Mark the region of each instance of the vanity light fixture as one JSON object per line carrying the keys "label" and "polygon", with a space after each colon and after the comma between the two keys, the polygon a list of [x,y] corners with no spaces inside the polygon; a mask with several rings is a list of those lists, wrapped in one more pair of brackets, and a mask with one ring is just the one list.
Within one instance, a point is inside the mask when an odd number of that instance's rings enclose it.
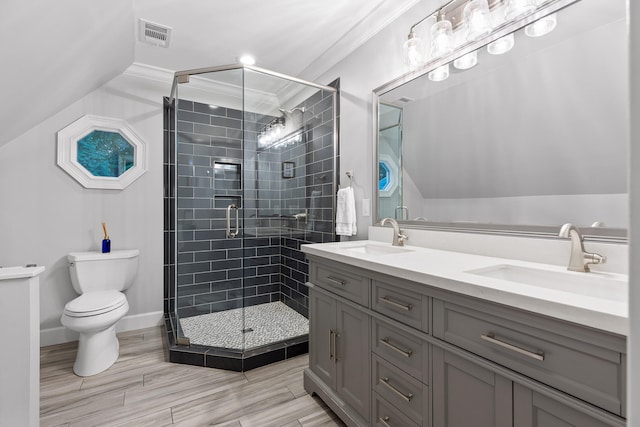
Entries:
{"label": "vanity light fixture", "polygon": [[453,51],[452,28],[452,24],[450,20],[443,19],[436,22],[431,28],[430,35],[431,33],[431,45],[430,56],[433,58],[439,58],[449,54]]}
{"label": "vanity light fixture", "polygon": [[557,13],[552,14],[544,17],[525,27],[525,34],[530,37],[540,37],[545,35],[549,33],[554,30],[557,24]]}
{"label": "vanity light fixture", "polygon": [[467,31],[466,39],[469,41],[475,41],[489,34],[492,29],[489,5],[487,0],[470,0],[464,7],[463,13],[465,26]]}
{"label": "vanity light fixture", "polygon": [[277,117],[267,124],[263,129],[258,135],[258,147],[263,148],[268,146],[281,139],[285,134],[285,117]]}
{"label": "vanity light fixture", "polygon": [[528,14],[534,11],[537,7],[536,0],[506,0],[505,9],[505,20],[510,21],[515,20]]}
{"label": "vanity light fixture", "polygon": [[428,73],[428,77],[430,81],[438,82],[446,80],[449,76],[449,64],[445,64],[445,65],[439,67]]}
{"label": "vanity light fixture", "polygon": [[453,64],[456,69],[462,70],[466,70],[471,68],[478,64],[477,51],[473,51],[469,53],[458,58],[453,61]]}
{"label": "vanity light fixture", "polygon": [[424,48],[421,40],[416,34],[412,26],[409,34],[407,39],[404,44],[404,54],[405,62],[409,69],[413,70],[422,64],[424,60],[423,55]]}
{"label": "vanity light fixture", "polygon": [[487,46],[487,52],[493,55],[498,55],[503,54],[507,52],[513,48],[515,43],[514,34],[512,33],[494,41]]}

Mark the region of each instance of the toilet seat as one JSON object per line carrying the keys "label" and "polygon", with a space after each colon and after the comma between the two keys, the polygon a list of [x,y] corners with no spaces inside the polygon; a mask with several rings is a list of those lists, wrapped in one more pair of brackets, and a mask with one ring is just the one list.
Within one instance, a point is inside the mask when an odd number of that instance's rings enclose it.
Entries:
{"label": "toilet seat", "polygon": [[89,292],[81,295],[65,305],[64,314],[70,317],[88,317],[95,316],[113,311],[128,303],[124,294],[115,290],[103,291]]}

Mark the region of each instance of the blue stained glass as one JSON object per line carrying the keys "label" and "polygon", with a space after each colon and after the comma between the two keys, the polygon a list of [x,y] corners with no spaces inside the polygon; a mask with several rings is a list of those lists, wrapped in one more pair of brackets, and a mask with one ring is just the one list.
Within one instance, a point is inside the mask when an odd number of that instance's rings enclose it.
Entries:
{"label": "blue stained glass", "polygon": [[383,191],[388,189],[391,183],[391,172],[389,168],[386,163],[380,161],[379,166],[379,190]]}
{"label": "blue stained glass", "polygon": [[101,177],[118,177],[124,173],[134,165],[134,146],[118,132],[114,132],[95,130],[77,141],[77,161],[93,175]]}

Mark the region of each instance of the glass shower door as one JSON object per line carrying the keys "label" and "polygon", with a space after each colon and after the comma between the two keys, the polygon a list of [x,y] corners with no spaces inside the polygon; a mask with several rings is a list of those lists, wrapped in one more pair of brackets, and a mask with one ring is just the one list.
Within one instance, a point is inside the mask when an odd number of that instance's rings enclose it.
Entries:
{"label": "glass shower door", "polygon": [[241,353],[244,349],[244,315],[242,222],[243,194],[242,172],[244,159],[243,124],[243,69],[229,69],[193,75],[177,86],[176,129],[177,254],[176,303],[178,337],[191,344],[222,349],[229,352]]}

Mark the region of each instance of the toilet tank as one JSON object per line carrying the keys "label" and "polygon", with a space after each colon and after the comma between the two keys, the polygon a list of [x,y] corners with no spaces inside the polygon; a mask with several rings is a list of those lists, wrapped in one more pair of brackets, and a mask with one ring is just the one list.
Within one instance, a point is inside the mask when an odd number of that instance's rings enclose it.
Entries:
{"label": "toilet tank", "polygon": [[122,291],[128,289],[133,283],[137,274],[139,250],[134,249],[130,250],[119,250],[108,253],[94,252],[74,252],[67,255],[72,285],[75,291],[80,294],[93,291],[110,290]]}

